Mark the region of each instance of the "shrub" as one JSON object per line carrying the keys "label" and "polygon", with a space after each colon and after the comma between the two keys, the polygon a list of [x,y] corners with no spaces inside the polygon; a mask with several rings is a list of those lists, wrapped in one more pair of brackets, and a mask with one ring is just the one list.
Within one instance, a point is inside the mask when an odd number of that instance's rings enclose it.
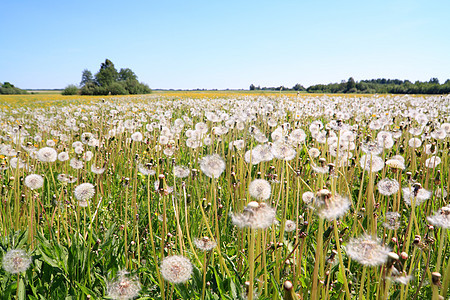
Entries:
{"label": "shrub", "polygon": [[79,90],[78,91],[78,87],[75,85],[71,84],[69,85],[63,90],[62,95],[77,95]]}

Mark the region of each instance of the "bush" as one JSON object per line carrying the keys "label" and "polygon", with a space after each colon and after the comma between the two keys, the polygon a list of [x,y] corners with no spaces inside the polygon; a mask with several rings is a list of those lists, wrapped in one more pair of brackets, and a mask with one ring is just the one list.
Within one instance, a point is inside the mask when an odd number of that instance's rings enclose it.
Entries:
{"label": "bush", "polygon": [[69,85],[63,90],[62,95],[77,95],[78,93],[78,87],[72,84],[70,85]]}

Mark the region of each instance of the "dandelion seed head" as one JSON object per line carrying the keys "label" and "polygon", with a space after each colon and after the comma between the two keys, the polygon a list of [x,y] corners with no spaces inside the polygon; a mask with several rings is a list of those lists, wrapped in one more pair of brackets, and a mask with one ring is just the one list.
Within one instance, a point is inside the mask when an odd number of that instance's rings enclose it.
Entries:
{"label": "dandelion seed head", "polygon": [[360,163],[362,168],[367,171],[376,172],[380,171],[384,166],[384,162],[382,158],[378,156],[374,155],[363,155],[360,159]]}
{"label": "dandelion seed head", "polygon": [[211,178],[218,178],[225,170],[226,165],[225,164],[224,160],[218,155],[216,154],[212,154],[214,155],[209,155],[202,158],[200,162],[200,168],[205,175]]}
{"label": "dandelion seed head", "polygon": [[107,296],[113,299],[120,300],[125,300],[132,299],[136,298],[139,294],[141,287],[139,280],[136,278],[131,278],[126,276],[126,272],[121,272],[117,278],[111,282],[107,282]]}
{"label": "dandelion seed head", "polygon": [[436,212],[432,215],[427,217],[427,220],[431,225],[447,229],[450,228],[450,205],[441,208]]}
{"label": "dandelion seed head", "polygon": [[74,193],[75,197],[80,203],[78,204],[83,207],[88,205],[88,200],[90,200],[95,194],[95,186],[90,183],[83,183],[74,188]]}
{"label": "dandelion seed head", "polygon": [[344,248],[346,252],[349,257],[363,265],[370,266],[378,266],[383,264],[387,262],[389,253],[391,250],[387,247],[381,245],[379,240],[368,235],[363,235],[362,237],[356,238],[351,239]]}
{"label": "dandelion seed head", "polygon": [[36,154],[37,155],[37,159],[43,162],[52,162],[56,161],[58,155],[56,150],[50,147],[45,147],[40,149],[39,149]]}
{"label": "dandelion seed head", "polygon": [[210,237],[201,237],[203,238],[198,238],[194,239],[194,245],[199,249],[202,251],[209,251],[211,250],[217,246],[217,243],[209,238]]}
{"label": "dandelion seed head", "polygon": [[264,229],[269,227],[273,224],[277,222],[275,216],[276,218],[276,213],[275,209],[264,203],[260,203],[253,201],[248,203],[244,210],[241,214],[231,214],[232,223],[237,226],[241,228],[248,227],[255,229]]}
{"label": "dandelion seed head", "polygon": [[291,220],[287,220],[285,223],[285,230],[286,232],[290,232],[295,231],[296,227],[296,223],[295,222]]}
{"label": "dandelion seed head", "polygon": [[26,175],[24,182],[25,185],[32,190],[41,188],[42,187],[44,183],[44,179],[41,175],[35,174],[31,174],[27,176]]}
{"label": "dandelion seed head", "polygon": [[390,230],[395,230],[399,229],[400,225],[401,225],[400,220],[401,215],[397,212],[386,212],[385,216],[384,217],[384,222],[382,223],[383,227],[384,227]]}
{"label": "dandelion seed head", "polygon": [[30,267],[32,260],[31,258],[24,250],[20,249],[16,249],[12,250],[9,250],[4,256],[2,262],[3,269],[7,272],[12,274],[16,274],[24,272]]}
{"label": "dandelion seed head", "polygon": [[188,168],[184,166],[174,166],[173,170],[174,176],[180,178],[184,178],[188,176],[189,176],[190,172],[189,168]]}
{"label": "dandelion seed head", "polygon": [[262,179],[254,179],[250,184],[248,189],[250,196],[256,199],[261,200],[266,200],[270,198],[271,192],[271,187],[270,183],[266,180]]}
{"label": "dandelion seed head", "polygon": [[176,284],[183,283],[189,280],[192,274],[193,268],[191,263],[189,259],[183,256],[173,255],[175,256],[168,256],[163,259],[161,263],[160,270],[163,277],[168,282]]}
{"label": "dandelion seed head", "polygon": [[398,191],[400,186],[397,180],[388,178],[383,178],[385,179],[380,180],[377,185],[378,190],[382,195],[389,196],[394,194]]}

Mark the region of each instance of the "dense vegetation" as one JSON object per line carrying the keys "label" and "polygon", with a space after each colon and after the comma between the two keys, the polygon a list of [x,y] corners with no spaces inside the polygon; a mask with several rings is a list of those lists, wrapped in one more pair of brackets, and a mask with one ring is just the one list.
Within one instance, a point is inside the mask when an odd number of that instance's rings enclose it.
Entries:
{"label": "dense vegetation", "polygon": [[305,89],[302,85],[298,84],[291,88],[287,88],[283,86],[277,87],[256,87],[253,83],[250,87],[250,90],[287,90],[306,91],[310,93],[351,93],[384,94],[388,93],[393,94],[446,94],[450,93],[450,79],[441,84],[437,78],[432,78],[427,82],[417,81],[413,83],[409,80],[389,79],[376,79],[356,81],[351,77],[346,81],[339,83],[319,84],[313,85]]}
{"label": "dense vegetation", "polygon": [[17,94],[27,94],[27,91],[16,87],[12,84],[8,82],[4,82],[3,85],[0,81],[0,94],[6,95]]}
{"label": "dense vegetation", "polygon": [[113,63],[107,58],[104,63],[102,63],[99,71],[93,76],[90,70],[85,69],[82,73],[82,79],[80,83],[80,90],[73,84],[66,87],[63,92],[63,95],[73,95],[77,94],[86,95],[117,95],[140,94],[147,94],[152,92],[148,85],[139,82],[135,73],[130,68],[121,68],[118,72]]}

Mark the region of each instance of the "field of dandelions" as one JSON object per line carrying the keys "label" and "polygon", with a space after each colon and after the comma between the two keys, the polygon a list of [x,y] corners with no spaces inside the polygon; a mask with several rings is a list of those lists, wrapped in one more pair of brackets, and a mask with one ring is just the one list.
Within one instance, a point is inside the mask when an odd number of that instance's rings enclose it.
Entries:
{"label": "field of dandelions", "polygon": [[447,299],[450,282],[450,211],[449,198],[450,96],[379,96],[243,95],[235,94],[156,95],[137,97],[58,100],[26,101],[0,99],[0,263],[0,294],[3,299],[400,299]]}

